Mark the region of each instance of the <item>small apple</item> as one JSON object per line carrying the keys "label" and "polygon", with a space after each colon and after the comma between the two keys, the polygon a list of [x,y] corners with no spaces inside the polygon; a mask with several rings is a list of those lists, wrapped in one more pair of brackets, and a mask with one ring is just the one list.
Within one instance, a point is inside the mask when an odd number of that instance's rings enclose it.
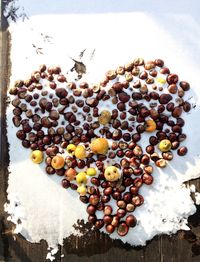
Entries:
{"label": "small apple", "polygon": [[88,176],[95,176],[97,173],[96,169],[92,167],[90,168],[88,168],[86,172]]}
{"label": "small apple", "polygon": [[101,154],[105,155],[107,153],[109,146],[108,142],[106,138],[97,138],[95,139],[91,142],[90,147],[93,153],[96,154]]}
{"label": "small apple", "polygon": [[87,190],[84,184],[80,185],[77,189],[77,191],[80,195],[81,196],[85,196],[87,192]]}
{"label": "small apple", "polygon": [[60,155],[55,155],[57,156],[54,156],[51,162],[52,167],[55,169],[60,169],[64,167],[65,163],[65,162],[64,158]]}
{"label": "small apple", "polygon": [[77,157],[77,158],[82,160],[86,158],[87,155],[85,147],[82,145],[78,145],[75,150],[74,153],[75,157]]}
{"label": "small apple", "polygon": [[39,150],[35,150],[33,151],[32,151],[31,155],[31,159],[34,163],[39,164],[43,161],[43,152]]}
{"label": "small apple", "polygon": [[118,180],[121,176],[118,168],[114,166],[110,166],[106,168],[104,174],[105,179],[108,181],[113,182]]}
{"label": "small apple", "polygon": [[98,118],[99,123],[103,125],[105,125],[109,123],[111,119],[111,113],[107,110],[103,110],[100,114],[100,116]]}
{"label": "small apple", "polygon": [[76,180],[79,185],[84,184],[88,183],[87,182],[87,180],[86,173],[84,172],[79,172],[76,177]]}
{"label": "small apple", "polygon": [[145,131],[148,132],[154,132],[156,129],[156,122],[153,120],[151,119],[149,119],[145,121]]}
{"label": "small apple", "polygon": [[161,140],[159,144],[159,148],[161,152],[166,152],[170,150],[172,145],[171,144],[170,140],[166,139],[162,139],[164,140]]}
{"label": "small apple", "polygon": [[71,181],[75,179],[77,173],[75,169],[71,168],[69,168],[69,169],[65,171],[65,175],[69,181]]}
{"label": "small apple", "polygon": [[72,155],[73,155],[76,148],[77,147],[73,144],[69,144],[66,149],[67,153],[71,154]]}

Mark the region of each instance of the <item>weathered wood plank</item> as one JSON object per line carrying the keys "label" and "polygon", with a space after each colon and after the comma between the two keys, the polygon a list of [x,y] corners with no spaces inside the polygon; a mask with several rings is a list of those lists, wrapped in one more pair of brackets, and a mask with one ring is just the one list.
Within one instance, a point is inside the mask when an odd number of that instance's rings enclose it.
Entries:
{"label": "weathered wood plank", "polygon": [[93,231],[89,230],[83,237],[78,237],[72,236],[64,241],[64,245],[61,249],[61,254],[65,254],[61,261],[63,262],[68,261],[72,262],[81,261],[99,261],[97,262],[104,261],[115,261],[119,262],[126,261],[132,261],[134,257],[134,262],[144,262],[144,248],[134,248],[127,244],[123,244],[120,240],[113,240],[107,235],[103,233],[97,231]]}
{"label": "weathered wood plank", "polygon": [[7,31],[5,30],[6,26],[2,18],[3,14],[2,1],[0,1],[0,189],[0,243],[0,260],[4,260],[5,256],[9,255],[6,246],[8,243],[7,239],[3,233],[5,229],[4,223],[4,219],[3,204],[5,203],[6,199],[6,178],[6,173],[7,159],[5,154],[6,146],[6,142],[3,138],[4,135],[5,137],[5,119],[3,116],[5,111],[5,107],[2,102],[4,101],[5,97],[6,78],[7,64]]}
{"label": "weathered wood plank", "polygon": [[160,261],[161,257],[161,237],[159,236],[157,237],[156,237],[148,244],[147,245],[144,249],[144,261],[147,262],[151,261],[152,262],[156,262]]}

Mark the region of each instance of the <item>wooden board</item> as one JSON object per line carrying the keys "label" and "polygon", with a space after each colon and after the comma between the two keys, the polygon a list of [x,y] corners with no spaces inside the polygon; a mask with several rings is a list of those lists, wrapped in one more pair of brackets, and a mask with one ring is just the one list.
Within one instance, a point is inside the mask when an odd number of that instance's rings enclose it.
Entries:
{"label": "wooden board", "polygon": [[[98,231],[88,232],[85,236],[80,238],[72,236],[64,241],[64,246],[60,248],[55,261],[68,262],[102,262],[106,261],[113,262],[122,262],[126,261],[135,262],[200,262],[200,207],[197,207],[197,213],[189,218],[189,225],[192,231],[184,232],[180,232],[173,236],[158,236],[151,241],[144,247],[134,248],[128,245],[124,245],[120,240],[111,240],[108,235],[99,233]],[[6,201],[6,193],[8,177],[8,172],[7,168],[9,163],[8,147],[6,135],[6,119],[5,115],[6,105],[6,89],[8,84],[10,63],[9,60],[9,34],[7,30],[7,21],[3,18],[1,12],[0,19],[0,25],[1,29],[0,34],[0,118],[0,137],[1,141],[0,154],[0,261],[21,262],[44,262],[46,257],[47,249],[47,245],[45,240],[38,244],[32,244],[28,242],[21,236],[13,236],[12,231],[12,224],[7,222],[6,218],[7,216],[4,211],[3,206]],[[200,191],[200,179],[193,182]],[[64,257],[59,256],[64,253]]]}

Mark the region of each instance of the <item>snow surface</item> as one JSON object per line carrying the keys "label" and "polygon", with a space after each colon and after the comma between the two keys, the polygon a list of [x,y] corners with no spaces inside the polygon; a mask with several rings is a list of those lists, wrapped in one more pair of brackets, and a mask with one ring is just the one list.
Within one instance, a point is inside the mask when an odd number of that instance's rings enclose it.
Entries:
{"label": "snow surface", "polygon": [[[86,49],[82,59],[87,67],[87,74],[83,77],[91,82],[99,82],[106,71],[128,62],[137,57],[143,57],[147,60],[162,58],[173,73],[178,73],[180,79],[188,81],[192,88],[190,94],[197,107],[184,116],[186,123],[183,131],[189,136],[185,143],[189,150],[187,156],[181,158],[177,157],[163,170],[155,170],[154,175],[154,184],[150,186],[143,186],[141,192],[145,199],[144,204],[134,212],[138,220],[138,225],[120,240],[135,245],[145,245],[146,241],[161,233],[174,233],[181,229],[187,229],[187,217],[195,212],[196,208],[190,196],[190,189],[183,186],[183,181],[199,177],[200,151],[200,134],[199,130],[200,114],[199,72],[200,64],[200,19],[198,12],[200,5],[199,1],[166,1],[131,1],[95,0],[76,1],[62,0],[58,1],[20,0],[15,3],[20,6],[20,10],[26,13],[29,19],[18,19],[17,23],[11,23],[10,30],[12,39],[11,54],[12,67],[11,72],[11,84],[17,79],[25,79],[41,64],[54,65],[60,65],[65,73],[74,65],[70,57],[79,60],[79,53]],[[8,133],[8,138],[10,145],[10,156],[8,196],[9,204],[5,204],[5,209],[10,215],[9,219],[17,224],[16,233],[20,232],[26,239],[32,242],[38,242],[42,239],[46,240],[52,249],[47,258],[52,259],[58,243],[62,244],[64,238],[72,234],[79,234],[73,226],[79,218],[87,221],[85,206],[80,202],[76,192],[63,189],[60,185],[60,177],[45,175],[44,165],[33,165],[29,157],[30,151],[22,148],[20,142],[15,136],[16,131],[12,121],[12,106],[7,109]],[[110,237],[119,238],[114,232]]]}

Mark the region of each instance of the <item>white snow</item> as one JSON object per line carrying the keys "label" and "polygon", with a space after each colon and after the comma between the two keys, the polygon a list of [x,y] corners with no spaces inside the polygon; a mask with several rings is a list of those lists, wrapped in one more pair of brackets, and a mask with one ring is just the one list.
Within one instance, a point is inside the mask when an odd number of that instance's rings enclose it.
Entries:
{"label": "white snow", "polygon": [[196,192],[195,195],[195,201],[196,205],[200,205],[200,193],[198,192]]}
{"label": "white snow", "polygon": [[[91,82],[99,82],[107,70],[130,61],[136,57],[143,57],[147,60],[158,58],[163,59],[172,72],[178,73],[180,79],[188,81],[192,88],[190,93],[197,106],[191,113],[183,115],[186,122],[184,130],[188,137],[185,143],[189,150],[187,156],[181,158],[177,157],[163,170],[154,169],[154,184],[150,186],[143,186],[141,192],[145,199],[145,203],[134,212],[138,220],[138,225],[120,240],[135,245],[145,245],[146,241],[158,234],[166,233],[167,234],[174,233],[181,229],[187,230],[187,217],[195,212],[196,208],[190,196],[190,189],[183,186],[182,182],[199,177],[200,151],[200,134],[199,130],[200,114],[199,73],[200,63],[199,59],[200,53],[199,33],[200,21],[198,14],[200,3],[196,1],[154,1],[108,0],[104,1],[96,0],[74,1],[32,0],[20,0],[15,2],[30,17],[24,21],[19,19],[16,24],[11,22],[10,29],[12,39],[11,54],[12,67],[11,72],[11,84],[17,79],[25,79],[42,63],[60,65],[65,73],[74,65],[70,57],[78,59],[81,51],[86,50],[82,60],[87,66],[87,73],[83,78]],[[42,239],[46,240],[52,249],[47,258],[52,260],[56,250],[57,244],[62,244],[64,238],[72,234],[78,234],[73,225],[79,219],[87,220],[85,206],[79,200],[76,192],[65,190],[60,186],[60,178],[55,176],[46,176],[43,165],[33,165],[29,159],[30,151],[23,149],[19,141],[15,136],[16,131],[12,122],[12,110],[10,106],[7,111],[9,150],[10,158],[8,196],[9,204],[4,205],[10,220],[17,224],[16,233],[20,232],[26,239],[32,242],[38,242]],[[198,197],[195,203],[200,203],[199,193],[195,193]],[[111,238],[119,238],[118,234],[112,234]],[[72,73],[69,77],[73,78]]]}

